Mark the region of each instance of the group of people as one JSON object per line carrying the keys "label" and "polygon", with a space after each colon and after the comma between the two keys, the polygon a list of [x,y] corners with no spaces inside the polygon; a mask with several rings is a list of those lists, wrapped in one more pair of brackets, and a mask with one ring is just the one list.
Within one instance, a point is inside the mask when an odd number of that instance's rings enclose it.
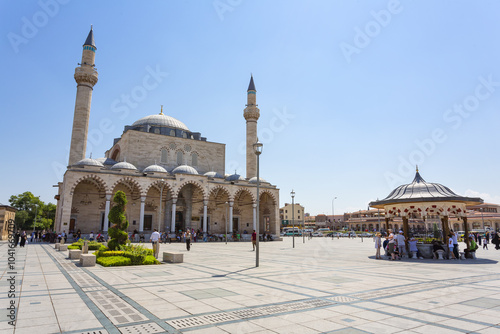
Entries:
{"label": "group of people", "polygon": [[[422,255],[417,246],[417,240],[412,236],[408,241],[405,237],[401,229],[396,235],[390,228],[383,242],[381,233],[377,232],[374,237],[376,252],[376,259],[382,259],[381,252],[382,247],[385,251],[385,255],[392,261],[401,259],[405,252],[406,248],[406,243],[408,243],[410,253],[415,253],[418,258],[423,259]],[[432,250],[435,258],[439,258],[439,250],[447,254],[449,259],[459,259],[459,246],[458,241],[459,237],[457,232],[453,232],[452,228],[447,236],[446,244],[435,239],[432,244]],[[494,232],[488,232],[483,235],[476,233],[472,233],[468,236],[469,246],[464,251],[466,259],[474,256],[470,253],[474,253],[478,248],[482,240],[483,245],[483,249],[488,249],[487,247],[491,236],[491,242],[496,245],[495,249],[500,249],[500,233]]]}
{"label": "group of people", "polygon": [[[376,259],[382,259],[380,252],[382,247],[385,251],[385,255],[389,256],[389,260],[400,260],[404,252],[406,245],[406,239],[401,229],[398,234],[394,234],[392,230],[389,229],[384,241],[382,243],[382,236],[380,232],[377,232],[374,237],[375,241],[376,255]],[[415,249],[416,247],[416,239],[415,241]]]}

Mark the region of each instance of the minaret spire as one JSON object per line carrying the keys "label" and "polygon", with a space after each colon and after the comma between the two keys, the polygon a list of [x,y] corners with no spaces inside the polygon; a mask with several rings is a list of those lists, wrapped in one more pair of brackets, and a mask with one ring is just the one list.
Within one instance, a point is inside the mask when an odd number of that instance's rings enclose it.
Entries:
{"label": "minaret spire", "polygon": [[70,149],[69,164],[70,166],[85,158],[88,130],[91,102],[93,87],[98,82],[98,74],[95,68],[95,56],[96,48],[93,35],[93,28],[91,25],[91,29],[83,46],[82,59],[79,67],[75,69],[74,77],[77,84],[77,90],[74,114],[72,134]]}
{"label": "minaret spire", "polygon": [[251,178],[256,176],[257,162],[257,158],[254,152],[253,147],[257,140],[257,122],[260,116],[260,111],[257,106],[256,101],[256,91],[254,82],[252,74],[251,77],[247,92],[247,102],[246,107],[244,110],[244,117],[246,120],[246,177]]}

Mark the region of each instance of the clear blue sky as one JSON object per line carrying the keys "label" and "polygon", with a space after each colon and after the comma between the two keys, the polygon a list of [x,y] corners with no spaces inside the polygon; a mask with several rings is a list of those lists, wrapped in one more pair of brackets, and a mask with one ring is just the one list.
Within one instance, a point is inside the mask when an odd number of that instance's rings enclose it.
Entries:
{"label": "clear blue sky", "polygon": [[[254,76],[260,110],[259,131],[265,148],[261,158],[261,176],[281,188],[280,205],[290,201],[290,190],[296,190],[295,200],[306,207],[306,212],[331,214],[333,196],[336,213],[367,208],[369,201],[386,197],[395,186],[412,181],[417,162],[424,180],[446,185],[459,194],[480,196],[489,202],[500,203],[499,153],[500,131],[500,2],[496,1],[302,1],[196,0],[176,1],[71,1],[44,0],[39,1],[1,1],[2,96],[1,100],[0,202],[7,204],[10,196],[29,190],[46,202],[54,202],[55,184],[60,181],[67,163],[76,90],[73,72],[81,58],[82,45],[93,23],[97,48],[96,61],[100,79],[94,89],[90,119],[91,140],[86,156],[101,157],[127,125],[144,116],[158,113],[162,104],[165,113],[181,120],[193,131],[198,131],[210,141],[226,143],[226,172],[245,174],[245,155],[241,148],[245,138],[245,123],[243,116],[250,73]],[[140,91],[150,70],[161,72],[156,86],[126,105],[121,97]]]}

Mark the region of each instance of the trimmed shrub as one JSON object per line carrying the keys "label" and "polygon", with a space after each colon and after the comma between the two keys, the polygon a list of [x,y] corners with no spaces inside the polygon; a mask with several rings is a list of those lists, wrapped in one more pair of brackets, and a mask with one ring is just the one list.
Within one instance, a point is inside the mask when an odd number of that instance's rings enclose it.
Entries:
{"label": "trimmed shrub", "polygon": [[81,249],[80,246],[71,244],[72,245],[68,245],[68,249]]}
{"label": "trimmed shrub", "polygon": [[129,225],[125,215],[125,211],[127,202],[126,194],[122,191],[117,191],[114,196],[113,201],[115,202],[115,206],[110,210],[108,217],[109,221],[114,225],[108,229],[108,233],[111,239],[108,243],[108,247],[112,250],[116,250],[120,248],[120,246],[127,244],[129,242],[128,238],[128,234],[126,231]]}
{"label": "trimmed shrub", "polygon": [[160,264],[160,263],[153,255],[149,255],[147,256],[146,256],[142,264],[145,265]]}
{"label": "trimmed shrub", "polygon": [[101,265],[105,267],[116,266],[126,266],[131,265],[131,260],[128,258],[121,256],[111,256],[107,257],[100,257],[96,259],[96,262]]}

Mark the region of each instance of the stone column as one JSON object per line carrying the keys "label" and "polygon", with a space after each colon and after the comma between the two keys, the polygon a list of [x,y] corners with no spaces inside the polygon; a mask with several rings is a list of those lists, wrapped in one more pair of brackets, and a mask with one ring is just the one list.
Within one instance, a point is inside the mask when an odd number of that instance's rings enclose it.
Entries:
{"label": "stone column", "polygon": [[207,233],[207,208],[208,202],[209,201],[205,200],[203,202],[204,205],[203,210],[203,232],[204,234]]}
{"label": "stone column", "polygon": [[256,221],[257,215],[256,210],[257,204],[255,203],[251,206],[253,206],[253,230],[256,230]]}
{"label": "stone column", "polygon": [[229,233],[232,234],[233,232],[233,206],[234,202],[232,201],[230,201],[229,204]]}
{"label": "stone column", "polygon": [[109,221],[108,217],[110,209],[110,206],[111,194],[106,194],[105,212],[104,223],[103,231],[106,232],[108,231],[109,225]]}
{"label": "stone column", "polygon": [[175,229],[176,211],[176,206],[177,198],[175,197],[173,198],[172,199],[172,215],[171,228],[171,232],[176,232]]}
{"label": "stone column", "polygon": [[144,217],[145,203],[146,197],[142,196],[140,199],[141,201],[140,208],[139,231],[142,232],[143,232],[144,226]]}

